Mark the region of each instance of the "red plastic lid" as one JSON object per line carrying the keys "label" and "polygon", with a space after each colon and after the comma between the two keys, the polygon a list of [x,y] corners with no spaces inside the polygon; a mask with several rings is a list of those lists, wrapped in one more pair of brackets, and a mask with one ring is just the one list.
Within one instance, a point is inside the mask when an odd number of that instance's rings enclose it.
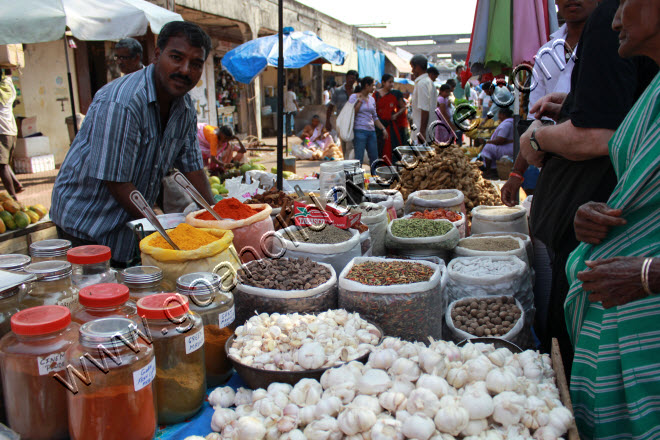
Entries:
{"label": "red plastic lid", "polygon": [[160,294],[154,294],[141,298],[137,303],[137,309],[139,317],[144,317],[148,319],[165,320],[173,318],[177,318],[187,313],[189,309],[188,304],[188,299],[184,296],[177,293],[162,293]]}
{"label": "red plastic lid", "polygon": [[123,285],[115,283],[103,283],[87,286],[82,288],[79,293],[79,301],[81,305],[85,307],[100,308],[119,306],[123,304],[129,300],[129,288]]}
{"label": "red plastic lid", "polygon": [[99,245],[86,245],[84,246],[78,246],[67,251],[67,260],[73,264],[93,264],[105,262],[111,260],[111,251],[110,247]]}
{"label": "red plastic lid", "polygon": [[54,305],[47,305],[29,308],[15,313],[11,318],[11,327],[14,334],[33,336],[51,333],[65,329],[71,322],[71,316],[70,311],[67,307]]}

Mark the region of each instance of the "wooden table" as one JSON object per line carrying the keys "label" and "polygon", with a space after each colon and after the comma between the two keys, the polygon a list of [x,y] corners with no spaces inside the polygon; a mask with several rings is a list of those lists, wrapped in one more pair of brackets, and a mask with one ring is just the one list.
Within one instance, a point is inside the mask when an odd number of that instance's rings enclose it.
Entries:
{"label": "wooden table", "polygon": [[0,234],[0,254],[29,254],[29,246],[34,242],[49,239],[57,238],[57,234],[55,226],[48,215],[38,222],[22,229],[10,230],[4,233]]}

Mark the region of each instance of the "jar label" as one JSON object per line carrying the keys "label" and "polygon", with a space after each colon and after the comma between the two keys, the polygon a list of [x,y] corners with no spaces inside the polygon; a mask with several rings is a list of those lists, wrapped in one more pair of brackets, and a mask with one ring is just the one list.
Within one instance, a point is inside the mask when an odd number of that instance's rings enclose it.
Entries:
{"label": "jar label", "polygon": [[63,371],[66,367],[65,362],[65,352],[61,352],[59,353],[53,353],[49,355],[41,357],[37,357],[39,375],[47,375],[53,372]]}
{"label": "jar label", "polygon": [[134,388],[136,392],[149,385],[154,379],[156,375],[156,367],[155,356],[147,365],[143,367],[138,370],[133,372]]}
{"label": "jar label", "polygon": [[202,347],[204,343],[204,332],[205,331],[201,330],[196,333],[186,337],[185,340],[186,354],[192,353]]}
{"label": "jar label", "polygon": [[72,296],[72,297],[60,299],[57,303],[57,305],[66,307],[70,309],[74,308],[78,303],[78,301],[77,296]]}
{"label": "jar label", "polygon": [[232,307],[228,310],[224,312],[219,314],[219,327],[222,328],[226,327],[234,322],[235,318],[235,308],[233,304]]}

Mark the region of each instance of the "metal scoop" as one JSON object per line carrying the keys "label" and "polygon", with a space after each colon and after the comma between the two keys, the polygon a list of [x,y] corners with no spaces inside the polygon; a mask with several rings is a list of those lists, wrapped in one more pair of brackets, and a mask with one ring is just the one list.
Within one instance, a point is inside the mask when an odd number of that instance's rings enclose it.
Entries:
{"label": "metal scoop", "polygon": [[129,195],[130,199],[135,206],[156,229],[171,246],[175,250],[181,250],[168,235],[157,218],[156,215],[142,195],[138,190],[134,190]]}
{"label": "metal scoop", "polygon": [[195,201],[209,212],[216,220],[221,221],[225,220],[224,218],[220,217],[218,213],[208,204],[204,198],[196,189],[186,177],[180,172],[176,172],[173,176],[174,181],[180,185],[184,190],[188,192]]}

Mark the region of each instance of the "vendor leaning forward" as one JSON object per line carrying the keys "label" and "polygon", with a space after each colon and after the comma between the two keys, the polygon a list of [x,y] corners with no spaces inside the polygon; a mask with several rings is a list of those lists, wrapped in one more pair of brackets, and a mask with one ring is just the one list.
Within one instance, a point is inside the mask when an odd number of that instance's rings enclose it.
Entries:
{"label": "vendor leaning forward", "polygon": [[154,63],[146,68],[116,80],[103,87],[95,96],[84,123],[62,165],[53,190],[51,215],[61,237],[72,241],[74,246],[95,243],[106,245],[112,248],[113,262],[118,266],[126,265],[134,258],[136,249],[133,233],[126,225],[129,220],[143,217],[129,199],[130,193],[137,188],[152,206],[159,194],[161,178],[174,166],[183,173],[209,202],[213,201],[196,138],[196,112],[187,94],[200,79],[205,61],[211,48],[210,38],[200,27],[190,23],[177,21],[165,24],[158,38]]}

